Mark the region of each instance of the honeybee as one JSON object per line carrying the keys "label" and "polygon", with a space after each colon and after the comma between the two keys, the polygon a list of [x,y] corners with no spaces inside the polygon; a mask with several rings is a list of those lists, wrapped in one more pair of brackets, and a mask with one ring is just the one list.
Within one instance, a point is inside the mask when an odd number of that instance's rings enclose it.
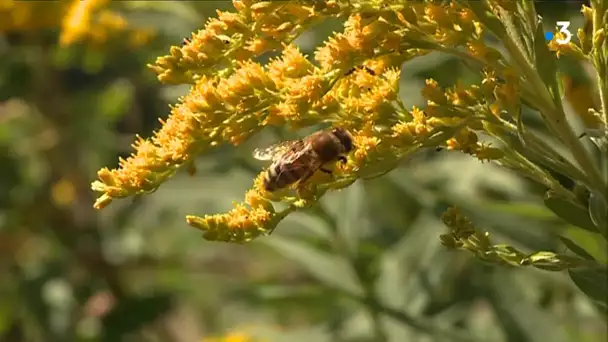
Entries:
{"label": "honeybee", "polygon": [[265,190],[271,192],[296,184],[298,188],[305,182],[318,170],[331,175],[332,171],[323,167],[327,164],[338,161],[346,163],[346,156],[353,148],[353,139],[351,135],[346,129],[337,127],[330,130],[318,131],[302,139],[281,142],[263,149],[257,149],[252,152],[255,159],[262,160],[271,160],[272,164],[267,168],[264,184]]}

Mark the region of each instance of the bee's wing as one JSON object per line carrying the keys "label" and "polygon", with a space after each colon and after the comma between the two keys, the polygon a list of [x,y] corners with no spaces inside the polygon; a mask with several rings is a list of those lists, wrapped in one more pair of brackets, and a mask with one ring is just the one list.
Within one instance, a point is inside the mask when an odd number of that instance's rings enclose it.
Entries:
{"label": "bee's wing", "polygon": [[296,151],[301,150],[304,146],[303,140],[292,140],[290,141],[285,141],[269,146],[265,148],[259,148],[254,150],[252,154],[255,159],[262,160],[270,160],[275,161],[279,159],[286,154],[291,151]]}

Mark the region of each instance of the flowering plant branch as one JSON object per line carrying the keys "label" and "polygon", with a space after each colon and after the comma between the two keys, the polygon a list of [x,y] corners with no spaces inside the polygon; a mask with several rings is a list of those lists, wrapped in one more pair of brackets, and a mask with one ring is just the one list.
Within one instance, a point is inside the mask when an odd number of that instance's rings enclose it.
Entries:
{"label": "flowering plant branch", "polygon": [[[344,127],[353,133],[355,148],[344,165],[335,165],[333,177],[319,173],[310,179],[304,192],[295,193],[290,189],[269,193],[263,189],[263,172],[254,181],[244,200],[227,214],[186,217],[189,224],[204,231],[204,237],[211,240],[244,242],[273,231],[284,217],[293,211],[312,205],[326,192],[346,187],[358,180],[378,177],[392,170],[406,157],[423,148],[443,148],[468,154],[482,161],[489,161],[521,173],[548,188],[546,205],[569,223],[608,238],[606,211],[608,189],[606,141],[606,44],[604,31],[608,7],[604,1],[594,1],[582,11],[592,31],[578,30],[579,43],[558,44],[561,32],[549,43],[545,42],[542,20],[537,15],[532,1],[454,1],[444,4],[428,1],[399,2],[370,0],[280,1],[234,0],[235,12],[220,12],[182,45],[172,47],[168,56],[160,57],[150,66],[162,83],[191,85],[190,92],[179,100],[159,130],[149,139],[137,138],[132,156],[120,160],[119,169],[101,169],[91,188],[101,194],[94,206],[100,210],[116,199],[154,191],[184,166],[193,172],[193,158],[223,144],[239,145],[267,126],[284,126],[292,130],[322,124]],[[591,61],[596,68],[602,101],[602,112],[587,111],[581,118],[601,153],[599,159],[587,151],[573,129],[562,104],[563,89],[557,76],[556,59],[562,55],[570,55]],[[427,103],[425,107],[407,109],[399,98],[399,70],[406,61],[436,51],[457,56],[483,76],[480,83],[442,88],[431,78],[421,91]],[[344,31],[333,35],[315,53],[313,62],[304,56],[292,42],[312,26],[334,17],[345,18]],[[506,260],[500,248],[465,241],[477,235],[457,236],[443,238],[450,245],[474,251],[478,256]],[[524,106],[534,110],[554,137],[549,141],[524,123],[521,114]],[[281,50],[281,55],[264,66],[253,59],[270,50]],[[539,254],[526,255],[512,251],[519,265],[539,263]],[[565,187],[554,177],[560,174],[573,180],[587,195]],[[503,43],[506,53],[488,45],[485,39],[493,35]],[[578,267],[582,264],[570,260],[559,264],[564,268]],[[272,203],[283,202],[288,208],[278,211]],[[580,209],[588,220],[581,224]]]}

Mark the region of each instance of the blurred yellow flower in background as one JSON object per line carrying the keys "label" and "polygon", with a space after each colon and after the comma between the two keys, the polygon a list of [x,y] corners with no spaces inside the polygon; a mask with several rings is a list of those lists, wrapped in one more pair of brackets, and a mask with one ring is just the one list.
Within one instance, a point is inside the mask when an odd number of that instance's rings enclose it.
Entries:
{"label": "blurred yellow flower in background", "polygon": [[263,342],[263,341],[256,339],[251,338],[249,335],[243,333],[237,332],[232,332],[222,336],[206,338],[204,338],[199,342]]}
{"label": "blurred yellow flower in background", "polygon": [[70,181],[66,179],[62,179],[53,185],[51,192],[51,196],[54,203],[59,206],[68,206],[73,202],[76,197],[75,189],[74,185]]}
{"label": "blurred yellow flower in background", "polygon": [[81,42],[98,46],[109,42],[111,38],[116,37],[127,38],[119,40],[127,42],[129,46],[136,47],[149,42],[154,36],[155,32],[151,28],[143,27],[133,27],[121,12],[125,10],[121,5],[121,1],[101,0],[70,0],[48,1],[24,1],[0,0],[0,32],[26,32],[35,30],[60,28],[59,44],[64,47]]}
{"label": "blurred yellow flower in background", "polygon": [[110,8],[111,0],[73,0],[70,5],[68,10],[62,21],[61,28],[60,45],[66,46],[83,41],[97,45],[105,43],[111,38],[126,34],[128,42],[135,47],[147,43],[153,35],[153,31],[149,29],[131,27],[125,17],[119,12]]}
{"label": "blurred yellow flower in background", "polygon": [[0,31],[5,32],[26,32],[34,30],[53,28],[57,27],[60,23],[62,17],[65,13],[70,1],[63,0],[55,1],[26,1],[0,0]]}

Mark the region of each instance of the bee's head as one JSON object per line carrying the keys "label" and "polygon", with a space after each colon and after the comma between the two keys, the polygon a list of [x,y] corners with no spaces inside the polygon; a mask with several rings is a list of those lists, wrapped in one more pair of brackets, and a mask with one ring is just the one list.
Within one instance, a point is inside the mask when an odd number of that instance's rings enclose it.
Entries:
{"label": "bee's head", "polygon": [[345,129],[340,127],[335,127],[337,128],[332,129],[332,134],[334,134],[340,141],[344,148],[346,153],[350,152],[353,148],[353,139],[350,133]]}

